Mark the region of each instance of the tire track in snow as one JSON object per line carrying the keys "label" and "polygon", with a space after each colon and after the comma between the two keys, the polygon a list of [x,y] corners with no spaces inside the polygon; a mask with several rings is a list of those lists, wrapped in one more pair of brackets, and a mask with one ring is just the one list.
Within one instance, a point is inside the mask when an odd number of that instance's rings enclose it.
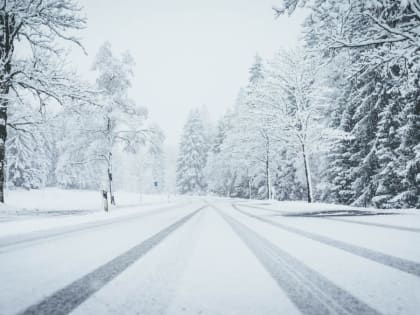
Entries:
{"label": "tire track in snow", "polygon": [[143,218],[151,215],[163,213],[164,212],[178,207],[183,204],[176,204],[169,206],[160,208],[141,213],[119,217],[98,222],[92,222],[79,224],[75,226],[70,226],[38,231],[20,235],[9,236],[0,238],[0,254],[11,251],[17,246],[20,248],[27,243],[31,243],[69,235],[74,233],[91,230],[97,228],[118,223],[124,223],[124,222],[139,218]]}
{"label": "tire track in snow", "polygon": [[216,209],[242,240],[250,249],[277,283],[285,292],[302,314],[307,315],[349,314],[381,314],[346,291],[337,286],[317,272],[282,250],[241,223],[229,216]]}
{"label": "tire track in snow", "polygon": [[271,212],[273,216],[280,216],[278,215],[289,217],[298,217],[321,218],[332,218],[343,217],[366,216],[389,215],[394,215],[399,213],[384,212],[374,211],[364,211],[351,209],[347,210],[333,210],[311,211],[304,211],[298,212],[294,211],[290,212],[291,211],[278,210],[270,209],[259,206],[246,204],[242,203],[234,203],[241,207],[245,207],[250,208],[267,211],[267,212]]}
{"label": "tire track in snow", "polygon": [[272,213],[273,214],[289,214],[289,212],[287,211],[282,210],[278,210],[270,209],[259,206],[246,204],[240,203],[238,203],[239,206],[244,207],[256,209],[261,210]]}
{"label": "tire track in snow", "polygon": [[420,277],[420,263],[415,262],[394,256],[386,254],[373,250],[337,240],[318,234],[309,232],[296,228],[292,227],[252,214],[240,209],[233,203],[232,207],[241,213],[247,216],[269,224],[298,235],[342,250],[350,253],[376,262],[395,269]]}
{"label": "tire track in snow", "polygon": [[401,231],[405,231],[417,233],[420,233],[420,228],[415,228],[386,224],[362,221],[350,219],[346,219],[323,217],[322,219],[332,220],[342,222],[357,224],[361,225],[379,227],[389,229],[393,229]]}
{"label": "tire track in snow", "polygon": [[147,239],[120,255],[86,275],[54,293],[38,303],[31,306],[18,314],[23,315],[63,315],[69,313],[121,273],[162,241],[169,235],[185,223],[201,210],[207,207],[207,205],[201,207],[193,212],[184,217]]}
{"label": "tire track in snow", "polygon": [[[301,214],[297,213],[294,217],[305,217],[321,219],[332,220],[357,224],[392,229],[411,232],[420,233],[420,228],[414,228],[402,226],[393,225],[389,224],[384,224],[372,222],[368,222],[357,220],[340,218],[336,216],[331,215],[325,216],[320,216],[308,215],[308,213]],[[286,211],[280,210],[273,210],[253,205],[249,205],[240,203],[236,203],[237,206],[244,207],[252,208],[256,209],[263,210],[277,214],[280,213],[286,215],[290,215],[291,213]],[[384,215],[388,215],[392,213],[382,213],[378,212],[380,213],[365,215],[367,216]],[[354,215],[346,215],[346,217],[351,217]]]}

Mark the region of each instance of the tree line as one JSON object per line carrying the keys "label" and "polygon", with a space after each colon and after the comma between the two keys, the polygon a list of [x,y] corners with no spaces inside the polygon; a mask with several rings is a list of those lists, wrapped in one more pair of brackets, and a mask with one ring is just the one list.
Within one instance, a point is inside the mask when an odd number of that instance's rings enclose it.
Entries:
{"label": "tree line", "polygon": [[206,131],[199,111],[193,111],[187,120],[180,146],[177,179],[178,191],[182,193],[199,193],[210,192],[221,196],[264,199],[322,201],[359,206],[371,206],[386,208],[420,207],[420,3],[416,0],[360,0],[343,2],[338,0],[285,0],[273,10],[278,15],[293,14],[297,7],[304,7],[309,13],[303,25],[303,41],[300,48],[279,51],[272,59],[264,60],[258,55],[250,69],[249,83],[239,92],[236,104],[218,121],[216,130]]}
{"label": "tree line", "polygon": [[163,158],[162,144],[165,137],[159,127],[147,121],[147,108],[138,105],[128,96],[133,74],[134,60],[128,52],[119,56],[114,53],[110,43],[104,43],[97,53],[92,67],[97,79],[94,83],[83,81],[79,75],[66,67],[66,56],[65,43],[70,43],[84,49],[77,34],[87,26],[82,10],[74,0],[5,0],[0,2],[0,202],[4,202],[4,191],[6,182],[9,188],[20,187],[29,189],[50,186],[57,186],[68,188],[107,189],[111,202],[115,203],[113,192],[116,172],[122,173],[127,168],[135,168],[131,173],[139,172],[133,182],[138,182],[142,168],[138,164],[147,162],[129,158],[127,154],[140,152],[145,156],[149,156],[147,164],[155,157],[158,164]]}

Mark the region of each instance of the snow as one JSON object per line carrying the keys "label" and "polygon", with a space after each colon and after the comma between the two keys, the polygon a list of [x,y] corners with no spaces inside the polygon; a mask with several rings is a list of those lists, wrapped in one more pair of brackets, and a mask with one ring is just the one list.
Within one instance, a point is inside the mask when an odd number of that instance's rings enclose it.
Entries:
{"label": "snow", "polygon": [[[15,208],[23,208],[33,210],[37,210],[41,212],[47,210],[102,210],[102,199],[100,191],[80,190],[63,189],[55,188],[46,188],[42,189],[26,190],[19,189],[6,191],[6,198],[7,204]],[[121,191],[116,191],[115,196],[118,206],[123,206],[136,205],[141,203],[160,202],[165,201],[168,195],[163,194],[159,195],[143,194]]]}
{"label": "snow", "polygon": [[[257,55],[236,100],[216,125],[205,108],[190,110],[176,155],[168,154],[162,129],[148,117],[148,110],[131,98],[136,63],[128,51],[115,53],[109,41],[100,46],[91,68],[95,73],[93,82],[69,69],[62,49],[67,41],[78,45],[77,31],[85,27],[85,16],[74,0],[5,1],[2,10],[10,27],[2,27],[10,42],[2,48],[0,76],[5,87],[0,93],[3,108],[0,114],[1,192],[7,204],[0,203],[0,314],[120,314],[296,314],[420,314],[420,150],[418,121],[420,17],[419,0],[401,1],[340,1],[285,0],[273,8],[278,16],[302,6],[305,17],[297,47],[284,47],[268,60]],[[107,190],[114,206],[104,213],[100,188]],[[269,201],[205,197],[206,193],[222,196],[263,199]],[[177,77],[180,83],[187,78],[192,61]],[[176,191],[186,196],[169,196],[163,191]],[[278,201],[273,200],[319,200],[330,202]],[[157,85],[150,91],[171,92]],[[25,40],[32,49],[25,54]]]}
{"label": "snow", "polygon": [[170,211],[133,220],[129,219],[120,224],[113,224],[51,239],[46,241],[41,240],[27,246],[8,249],[4,252],[0,252],[0,277],[2,281],[2,290],[0,290],[0,314],[14,314],[24,307],[34,303],[91,271],[149,237],[197,207],[197,203],[180,208],[176,211]]}
{"label": "snow", "polygon": [[110,207],[109,213],[103,212],[101,196],[99,192],[92,191],[70,190],[65,190],[54,188],[48,188],[41,190],[15,190],[7,192],[7,204],[0,207],[0,222],[3,221],[0,231],[0,237],[51,229],[54,228],[61,228],[93,222],[104,221],[126,216],[136,214],[140,211],[147,211],[155,209],[161,206],[174,204],[178,202],[182,202],[182,197],[169,196],[164,194],[158,195],[140,195],[135,193],[123,192],[116,192],[117,207]]}
{"label": "snow", "polygon": [[[75,310],[74,314],[91,314],[95,313],[108,314],[122,313],[159,314],[262,314],[298,314],[297,310],[248,250],[234,234],[220,216],[215,213],[213,209],[207,208],[200,214],[158,247],[152,250],[149,255],[132,266],[122,275]],[[190,235],[197,235],[193,239]]]}
{"label": "snow", "polygon": [[203,215],[197,242],[198,243],[192,256],[188,267],[181,280],[172,304],[167,310],[167,314],[298,314],[299,312],[256,259],[250,251],[217,213],[211,207]]}
{"label": "snow", "polygon": [[314,212],[322,212],[323,215],[329,215],[329,211],[340,211],[341,215],[345,214],[348,212],[355,211],[360,212],[361,215],[365,213],[385,213],[416,214],[420,212],[415,209],[386,209],[368,208],[349,206],[337,204],[329,203],[315,202],[309,203],[305,201],[288,201],[264,200],[232,199],[233,202],[237,202],[244,205],[258,207],[267,209],[269,211],[285,214],[300,214],[305,213],[310,214]]}
{"label": "snow", "polygon": [[[357,297],[385,314],[415,314],[420,306],[420,282],[417,277],[348,253],[324,244],[291,233],[258,221],[240,214],[231,208],[230,214],[286,251]],[[335,221],[324,220],[320,219],[296,218],[291,219],[282,217],[277,220],[303,230],[315,231],[337,239],[344,239],[352,243],[373,248],[378,247],[382,250],[386,250],[389,254],[404,258],[408,257],[415,261],[420,263],[420,248],[415,245],[420,243],[420,234],[405,232],[393,232],[377,228],[368,227],[358,228],[350,224],[341,224]],[[416,217],[417,223],[420,228],[420,212]],[[403,216],[395,216],[393,222],[397,222]]]}
{"label": "snow", "polygon": [[[323,279],[375,310],[384,314],[415,314],[420,307],[420,280],[418,276],[356,254],[309,238],[255,219],[237,211],[232,203],[247,212],[279,224],[369,249],[420,264],[420,233],[370,225],[356,224],[344,220],[351,220],[420,229],[420,213],[364,216],[333,218],[290,216],[279,215],[283,209],[297,213],[337,209],[335,205],[296,203],[237,200],[225,198],[178,198],[169,203],[144,196],[155,203],[119,208],[109,212],[95,211],[83,215],[71,214],[63,216],[34,218],[0,223],[0,276],[2,283],[0,294],[0,314],[14,314],[42,300],[118,257],[204,205],[208,205],[111,280],[97,290],[73,310],[71,314],[265,314],[300,314],[302,306],[293,301],[287,288],[262,261],[261,254],[251,249],[242,236],[223,216],[229,216],[304,265],[317,277]],[[15,237],[33,235],[36,231],[44,231],[39,238],[20,244],[2,246],[2,241]],[[298,281],[297,290],[308,290],[307,284]],[[58,192],[64,195],[82,196],[83,192]],[[322,283],[311,283],[318,292],[323,290]],[[67,228],[85,227],[67,234]],[[280,266],[281,261],[273,259],[272,267]],[[53,236],[47,236],[52,231],[64,232]],[[44,207],[52,206],[53,201],[45,201]],[[281,268],[274,271],[282,274],[287,271]],[[321,294],[328,297],[329,291],[325,289]],[[134,200],[127,197],[126,205]],[[289,266],[298,270],[300,266]],[[244,207],[253,205],[259,208]]]}

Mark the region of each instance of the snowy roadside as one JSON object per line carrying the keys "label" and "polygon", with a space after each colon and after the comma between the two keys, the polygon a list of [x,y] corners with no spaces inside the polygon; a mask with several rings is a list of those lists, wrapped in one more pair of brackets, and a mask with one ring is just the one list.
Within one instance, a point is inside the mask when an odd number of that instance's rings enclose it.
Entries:
{"label": "snowy roadside", "polygon": [[357,207],[342,205],[316,202],[312,203],[308,203],[304,201],[286,201],[264,200],[234,199],[230,199],[235,203],[267,210],[268,211],[285,215],[314,215],[312,216],[320,215],[324,216],[329,215],[365,215],[369,214],[373,215],[380,214],[420,214],[420,210],[416,209],[382,209]]}
{"label": "snowy roadside", "polygon": [[[28,190],[12,190],[6,191],[6,200],[8,205],[16,209],[37,210],[41,212],[50,210],[59,211],[65,211],[70,209],[77,210],[102,210],[102,199],[99,191],[85,190],[73,190],[54,188],[44,188],[46,189]],[[123,206],[136,205],[142,203],[159,202],[168,197],[164,194],[157,195],[148,194],[146,195],[132,192],[116,191],[115,195],[119,206]]]}
{"label": "snowy roadside", "polygon": [[64,190],[53,188],[48,189],[27,191],[21,190],[13,191],[9,191],[7,196],[8,203],[4,205],[0,205],[0,237],[32,232],[98,221],[102,221],[135,214],[146,211],[150,211],[176,203],[182,202],[183,198],[175,197],[164,194],[160,195],[142,195],[125,192],[119,192],[115,193],[118,204],[116,207],[111,207],[108,213],[103,212],[99,193],[94,191]]}

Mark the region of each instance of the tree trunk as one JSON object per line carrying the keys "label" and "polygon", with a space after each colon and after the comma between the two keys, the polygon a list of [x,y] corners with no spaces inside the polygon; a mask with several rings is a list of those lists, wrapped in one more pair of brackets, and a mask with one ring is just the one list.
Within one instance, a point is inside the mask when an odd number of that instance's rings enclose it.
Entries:
{"label": "tree trunk", "polygon": [[8,100],[4,96],[8,94],[4,92],[4,88],[1,93],[0,112],[0,203],[4,203],[5,199],[4,197],[5,175],[5,168],[6,164],[5,155],[6,146],[7,132],[7,110]]}
{"label": "tree trunk", "polygon": [[110,203],[113,205],[115,205],[115,199],[113,193],[112,184],[113,180],[112,165],[112,154],[113,153],[109,152],[109,156],[108,171],[108,181],[109,185]]}
{"label": "tree trunk", "polygon": [[236,181],[237,174],[236,171],[235,171],[232,177],[232,180],[231,181],[228,190],[229,188],[228,193],[228,197],[231,198],[232,191],[235,183]]}
{"label": "tree trunk", "polygon": [[111,205],[115,205],[115,199],[113,193],[112,184],[113,180],[112,161],[112,147],[111,134],[112,122],[110,118],[111,117],[107,117],[107,121],[108,141],[109,150],[108,157],[108,171],[107,169],[108,175],[108,183],[109,187],[110,201]]}
{"label": "tree trunk", "polygon": [[304,144],[302,144],[302,152],[304,164],[305,174],[306,181],[307,187],[307,197],[308,203],[311,203],[313,200],[312,191],[311,176],[309,163],[308,161],[306,149]]}
{"label": "tree trunk", "polygon": [[5,200],[4,195],[6,158],[5,154],[6,149],[7,131],[7,111],[9,103],[10,76],[11,72],[11,64],[13,49],[11,34],[12,34],[15,26],[15,21],[13,16],[9,16],[9,14],[0,15],[0,26],[3,30],[0,34],[0,63],[4,65],[0,70],[0,202],[4,203]]}
{"label": "tree trunk", "polygon": [[267,158],[266,163],[266,168],[265,166],[266,170],[266,197],[269,201],[270,197],[270,191],[269,174],[269,162]]}
{"label": "tree trunk", "polygon": [[270,164],[269,158],[270,154],[270,145],[269,140],[267,140],[266,155],[266,163],[265,167],[266,173],[266,187],[267,193],[266,191],[267,196],[266,196],[269,201],[271,198],[271,183]]}

